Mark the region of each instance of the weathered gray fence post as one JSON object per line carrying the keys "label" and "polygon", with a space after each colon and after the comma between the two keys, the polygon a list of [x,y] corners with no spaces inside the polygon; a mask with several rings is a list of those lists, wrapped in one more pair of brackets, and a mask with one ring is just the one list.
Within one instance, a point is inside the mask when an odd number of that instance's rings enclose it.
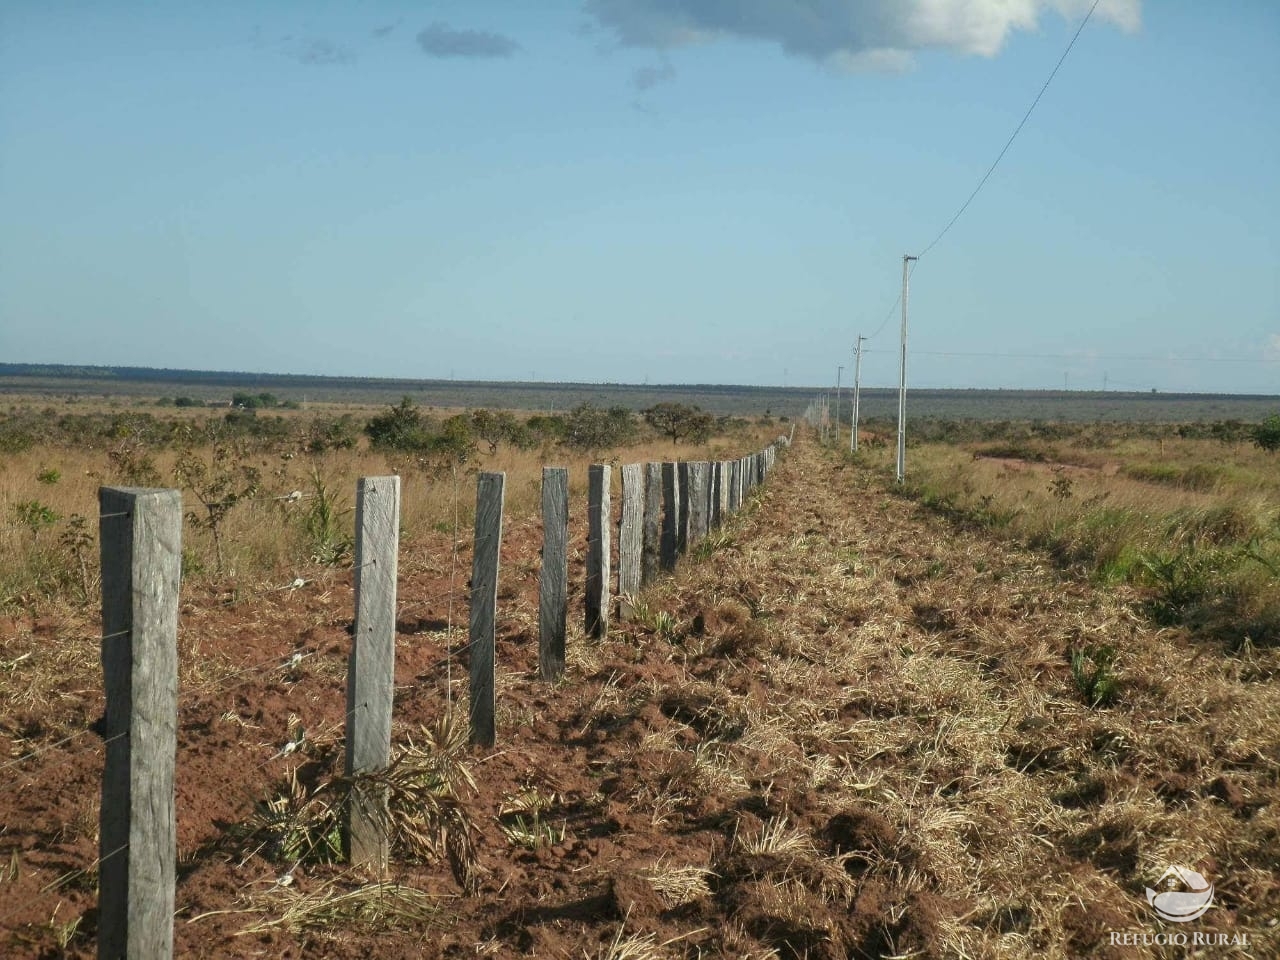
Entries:
{"label": "weathered gray fence post", "polygon": [[705,539],[708,531],[708,483],[709,465],[705,460],[688,463],[689,486],[688,543],[690,549]]}
{"label": "weathered gray fence post", "polygon": [[677,464],[672,462],[664,462],[661,467],[662,473],[663,519],[661,546],[661,566],[666,570],[673,570],[676,565],[679,548],[680,490]]}
{"label": "weathered gray fence post", "polygon": [[714,529],[715,505],[716,498],[715,485],[715,474],[714,463],[710,461],[703,461],[703,467],[705,474],[705,512],[708,534]]}
{"label": "weathered gray fence post", "polygon": [[564,673],[567,614],[568,550],[568,469],[556,467],[544,467],[542,473],[542,508],[544,540],[539,581],[539,675],[544,680],[554,680]]}
{"label": "weathered gray fence post", "polygon": [[400,484],[399,476],[363,477],[357,483],[355,563],[355,619],[348,667],[345,760],[346,777],[355,777],[347,804],[344,843],[349,861],[354,865],[371,867],[381,874],[386,868],[389,852],[385,788],[358,779],[357,774],[378,772],[389,764],[393,697]]}
{"label": "weathered gray fence post", "polygon": [[622,466],[622,511],[619,536],[619,573],[620,617],[626,621],[632,618],[636,598],[640,593],[645,497],[644,464],[635,463]]}
{"label": "weathered gray fence post", "polygon": [[686,553],[689,545],[688,533],[689,529],[689,515],[691,496],[688,462],[678,462],[677,467],[677,475],[680,492],[679,497],[679,507],[677,533],[677,555],[682,556]]}
{"label": "weathered gray fence post", "polygon": [[731,466],[728,461],[719,461],[717,465],[718,479],[718,487],[717,491],[719,503],[718,510],[719,521],[722,525],[729,515],[730,509]]}
{"label": "weathered gray fence post", "polygon": [[654,580],[658,573],[661,537],[662,464],[658,462],[647,462],[645,466],[645,501],[641,566],[641,585],[646,585]]}
{"label": "weathered gray fence post", "polygon": [[496,614],[504,497],[505,474],[500,472],[482,472],[478,476],[469,627],[470,667],[470,743],[484,747],[493,747],[496,741],[496,654]]}
{"label": "weathered gray fence post", "polygon": [[610,603],[610,538],[611,516],[610,489],[610,466],[603,464],[592,464],[589,468],[588,511],[589,524],[585,609],[585,630],[588,635],[599,638],[607,635]]}
{"label": "weathered gray fence post", "polygon": [[181,555],[182,499],[178,490],[103,487],[99,489],[102,590],[102,662],[104,671],[106,752],[100,806],[98,956],[103,959],[172,957],[176,843],[174,783],[177,721],[177,629]]}
{"label": "weathered gray fence post", "polygon": [[721,461],[714,461],[709,463],[710,478],[708,494],[708,521],[710,530],[718,528],[721,522],[720,483],[721,485]]}
{"label": "weathered gray fence post", "polygon": [[730,514],[736,513],[739,508],[740,503],[739,480],[739,462],[735,460],[726,462],[727,476],[727,492],[728,510]]}

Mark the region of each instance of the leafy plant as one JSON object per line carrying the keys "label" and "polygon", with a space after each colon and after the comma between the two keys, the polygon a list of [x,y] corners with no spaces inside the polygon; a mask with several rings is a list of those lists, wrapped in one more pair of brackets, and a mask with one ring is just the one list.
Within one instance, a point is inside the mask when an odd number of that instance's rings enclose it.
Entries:
{"label": "leafy plant", "polygon": [[347,806],[354,791],[376,793],[386,797],[386,829],[395,850],[415,858],[432,859],[444,854],[458,883],[466,892],[474,892],[478,877],[478,863],[474,845],[475,826],[462,796],[476,787],[467,762],[467,728],[450,713],[431,726],[421,728],[421,743],[411,740],[395,750],[387,768],[350,777],[331,776],[310,787],[301,783],[294,768],[273,799],[259,803],[250,822],[240,831],[247,858],[259,854],[279,863],[333,863],[342,857],[341,832]]}
{"label": "leafy plant", "polygon": [[1157,622],[1168,625],[1182,622],[1188,612],[1213,592],[1216,569],[1213,560],[1207,552],[1185,547],[1178,552],[1171,554],[1150,553],[1141,555],[1137,561],[1145,579],[1154,587],[1156,592],[1149,606]]}
{"label": "leafy plant", "polygon": [[1267,418],[1254,429],[1252,436],[1253,443],[1259,448],[1270,453],[1274,453],[1280,450],[1280,413]]}
{"label": "leafy plant", "polygon": [[59,515],[48,506],[36,500],[26,500],[14,504],[13,509],[14,516],[19,524],[28,528],[32,536],[33,544],[38,543],[41,531],[53,526],[59,519]]}
{"label": "leafy plant", "polygon": [[162,479],[153,459],[146,449],[141,439],[136,433],[126,432],[115,447],[107,452],[107,456],[114,469],[114,474],[129,486],[144,487],[159,487],[162,483]]}
{"label": "leafy plant", "polygon": [[80,582],[83,599],[88,600],[92,586],[88,562],[88,555],[94,542],[94,538],[88,526],[87,518],[79,514],[73,514],[68,519],[67,529],[61,535],[59,542],[70,554],[80,573]]}
{"label": "leafy plant", "polygon": [[329,488],[318,468],[313,466],[310,477],[312,495],[307,508],[302,517],[303,526],[308,538],[312,558],[314,562],[330,566],[341,563],[350,553],[352,548],[352,538],[346,532],[340,520],[351,512],[351,508],[340,505],[337,495]]}
{"label": "leafy plant", "polygon": [[42,485],[51,486],[55,485],[61,480],[61,472],[55,468],[47,468],[37,473],[37,479]]}
{"label": "leafy plant", "polygon": [[488,446],[488,450],[491,455],[496,453],[501,443],[513,441],[520,434],[521,426],[512,413],[505,411],[493,411],[486,409],[474,410],[471,416],[471,428],[474,435]]}
{"label": "leafy plant", "polygon": [[244,860],[258,854],[273,862],[290,863],[335,863],[341,858],[341,811],[324,790],[310,790],[299,781],[296,768],[292,768],[272,799],[258,802],[249,823],[238,830],[246,845]]}
{"label": "leafy plant", "polygon": [[405,395],[399,404],[391,407],[385,412],[370,419],[364,428],[374,448],[408,451],[418,451],[426,448],[428,440],[428,424],[411,397]]}
{"label": "leafy plant", "polygon": [[697,407],[674,402],[661,402],[645,410],[643,415],[646,422],[660,433],[670,438],[673,443],[679,442],[682,438],[695,442],[701,442],[709,436],[716,423],[713,416]]}
{"label": "leafy plant", "polygon": [[194,449],[189,447],[180,454],[174,468],[175,479],[193,493],[205,510],[203,516],[195,511],[188,512],[187,519],[193,526],[209,530],[213,539],[218,573],[222,573],[225,565],[222,538],[223,525],[231,510],[240,502],[253,496],[259,488],[260,472],[247,462],[247,452],[241,444],[215,440],[208,460]]}
{"label": "leafy plant", "polygon": [[556,805],[556,795],[544,796],[531,786],[527,786],[517,794],[506,798],[499,810],[499,827],[511,844],[533,850],[564,841],[566,829],[563,823],[557,828],[545,819],[546,813]]}
{"label": "leafy plant", "polygon": [[604,410],[587,403],[583,403],[574,408],[565,419],[565,431],[562,441],[568,448],[592,452],[622,445],[634,439],[636,431],[636,423],[629,410],[617,406]]}
{"label": "leafy plant", "polygon": [[1073,496],[1073,481],[1071,477],[1063,473],[1058,473],[1050,483],[1050,492],[1057,500],[1062,501],[1069,499]]}
{"label": "leafy plant", "polygon": [[1118,679],[1114,671],[1116,651],[1110,644],[1086,646],[1073,651],[1071,657],[1071,672],[1077,689],[1090,707],[1096,708],[1111,703],[1118,691]]}

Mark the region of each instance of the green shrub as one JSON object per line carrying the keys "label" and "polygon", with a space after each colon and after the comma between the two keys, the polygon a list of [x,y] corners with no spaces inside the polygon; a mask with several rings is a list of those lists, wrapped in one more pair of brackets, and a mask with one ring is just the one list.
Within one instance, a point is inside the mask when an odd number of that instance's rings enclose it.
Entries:
{"label": "green shrub", "polygon": [[1072,652],[1070,661],[1072,676],[1076,687],[1087,705],[1094,708],[1108,705],[1114,700],[1119,684],[1114,668],[1116,656],[1115,648],[1110,645],[1089,645]]}
{"label": "green shrub", "polygon": [[562,442],[572,449],[594,452],[623,445],[633,440],[636,434],[636,424],[631,412],[624,408],[615,406],[606,410],[595,407],[588,403],[583,403],[573,409],[565,419],[565,431]]}
{"label": "green shrub", "polygon": [[398,405],[390,407],[387,412],[371,418],[363,430],[369,437],[373,447],[380,450],[421,451],[427,448],[429,440],[429,424],[407,394]]}
{"label": "green shrub", "polygon": [[1280,449],[1280,415],[1271,415],[1254,429],[1252,435],[1253,442],[1257,447],[1270,453],[1274,453]]}

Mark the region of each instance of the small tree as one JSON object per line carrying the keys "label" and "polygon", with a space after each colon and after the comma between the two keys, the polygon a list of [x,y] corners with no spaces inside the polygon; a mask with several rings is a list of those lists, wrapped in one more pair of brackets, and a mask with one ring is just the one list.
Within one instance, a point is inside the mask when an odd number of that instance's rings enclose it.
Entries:
{"label": "small tree", "polygon": [[573,409],[565,419],[565,432],[562,442],[569,448],[593,452],[625,444],[635,437],[636,425],[631,413],[627,409],[617,406],[604,410],[584,402]]}
{"label": "small tree", "polygon": [[364,428],[374,448],[408,451],[425,450],[429,444],[428,425],[421,413],[416,407],[412,398],[406,395],[398,405],[390,407],[388,411],[372,418]]}
{"label": "small tree", "polygon": [[562,440],[566,434],[567,426],[564,417],[556,415],[539,415],[530,416],[524,425],[526,432],[530,434],[535,442],[549,442]]}
{"label": "small tree", "polygon": [[521,426],[512,414],[506,411],[492,411],[485,409],[480,409],[473,412],[471,420],[471,432],[481,441],[487,444],[490,455],[496,453],[500,444],[504,442],[517,443],[521,430]]}
{"label": "small tree", "polygon": [[190,446],[180,454],[174,468],[175,479],[194,494],[205,510],[204,516],[195,511],[189,511],[187,518],[191,525],[209,530],[213,538],[218,572],[223,572],[222,526],[227,516],[237,503],[252,496],[259,488],[260,476],[258,469],[245,462],[247,453],[242,446],[215,439],[208,461]]}
{"label": "small tree", "polygon": [[644,419],[653,428],[677,443],[683,438],[695,442],[701,442],[709,436],[714,426],[714,417],[698,407],[672,402],[661,402],[644,411]]}
{"label": "small tree", "polygon": [[448,418],[442,423],[439,432],[432,436],[428,448],[437,458],[447,462],[462,464],[467,462],[475,452],[476,441],[471,426],[470,420],[464,415],[456,415]]}
{"label": "small tree", "polygon": [[33,538],[33,544],[38,543],[41,531],[54,525],[59,521],[59,515],[48,506],[36,500],[29,500],[16,503],[13,507],[13,513],[19,524],[28,528]]}
{"label": "small tree", "polygon": [[1253,441],[1256,446],[1265,451],[1273,453],[1280,449],[1280,415],[1271,415],[1253,430]]}

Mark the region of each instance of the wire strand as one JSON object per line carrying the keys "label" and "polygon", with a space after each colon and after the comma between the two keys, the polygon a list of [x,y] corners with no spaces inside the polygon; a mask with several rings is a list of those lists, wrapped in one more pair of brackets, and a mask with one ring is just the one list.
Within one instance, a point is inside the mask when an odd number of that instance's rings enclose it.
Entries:
{"label": "wire strand", "polygon": [[1028,109],[1000,152],[964,203],[938,235],[917,255],[917,259],[921,258],[931,251],[959,219],[977,196],[1009,149],[1045,93],[1075,44],[1078,38],[1099,4],[1100,0],[1095,0],[1076,30],[1071,40]]}

